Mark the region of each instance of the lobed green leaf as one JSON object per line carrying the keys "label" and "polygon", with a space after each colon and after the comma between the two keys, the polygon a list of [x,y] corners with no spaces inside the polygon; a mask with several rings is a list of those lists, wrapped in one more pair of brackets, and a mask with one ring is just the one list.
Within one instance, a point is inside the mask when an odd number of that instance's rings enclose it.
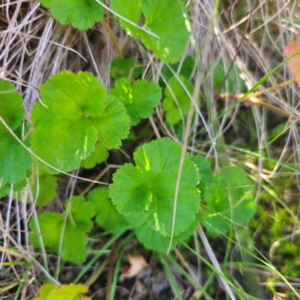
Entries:
{"label": "lobed green leaf", "polygon": [[[163,138],[142,146],[134,153],[135,167],[131,164],[127,164],[119,169],[113,176],[113,183],[109,188],[109,194],[120,213],[127,215],[142,214],[150,227],[161,234],[166,236],[170,236],[172,231],[172,222],[174,207],[174,200],[178,174],[179,163],[181,155],[181,149],[177,143],[167,138]],[[199,191],[196,187],[198,183],[199,179],[198,171],[195,165],[190,161],[188,156],[186,155],[179,183],[179,190],[175,215],[176,219],[174,230],[174,236],[188,228],[195,218],[200,206]]]}
{"label": "lobed green leaf", "polygon": [[[8,183],[0,187],[0,198],[1,198],[10,194],[11,188],[13,188],[13,196],[17,194],[18,196],[21,194],[17,193],[21,191],[26,187],[27,183],[27,182],[26,178],[25,178],[20,181],[16,183],[11,186],[11,184],[8,184]],[[21,197],[17,197],[17,200],[21,200]],[[26,173],[26,177],[28,177],[28,173]]]}
{"label": "lobed green leaf", "polygon": [[108,188],[104,187],[100,187],[94,189],[90,191],[87,197],[88,201],[93,204],[96,214],[96,221],[99,226],[104,228],[111,232],[117,233],[122,230],[128,229],[130,227],[129,223],[125,220],[124,216],[119,213],[116,209],[116,207],[112,204],[111,200],[108,195]]}
{"label": "lobed green leaf", "polygon": [[[114,11],[136,25],[135,27],[127,21],[119,18],[120,24],[127,32],[129,34],[135,38],[141,38],[145,46],[156,54],[156,56],[166,63],[173,63],[178,61],[186,50],[189,34],[187,27],[188,20],[186,16],[187,14],[184,4],[181,0],[176,1],[170,0],[166,0],[162,1],[158,0],[137,1],[129,0],[112,0],[111,4]],[[144,25],[140,26],[138,22],[142,15],[145,17]],[[145,31],[151,31],[149,33]]]}
{"label": "lobed green leaf", "polygon": [[95,213],[93,206],[89,203],[84,201],[84,198],[79,196],[74,196],[66,202],[65,206],[69,206],[71,204],[70,212],[66,221],[64,216],[58,213],[45,212],[39,215],[37,219],[32,218],[29,223],[29,227],[31,230],[30,238],[35,247],[40,248],[40,244],[38,227],[36,226],[36,222],[38,222],[41,235],[44,245],[59,255],[60,243],[62,242],[60,255],[62,259],[79,264],[85,261],[87,253],[86,247],[88,240],[85,232],[89,231],[93,226],[93,223],[91,219]]}
{"label": "lobed green leaf", "polygon": [[37,181],[39,182],[35,182],[33,191],[33,195],[38,197],[37,198],[37,204],[41,206],[45,206],[55,198],[56,192],[58,184],[57,185],[57,180],[55,177],[40,169],[38,173],[38,176]]}
{"label": "lobed green leaf", "polygon": [[58,286],[54,284],[49,283],[47,284],[42,285],[38,292],[38,296],[33,299],[36,300],[84,300],[82,299],[88,300],[92,298],[83,295],[88,292],[88,286],[86,286],[82,284],[73,284],[73,283],[66,285],[61,285],[59,288]]}
{"label": "lobed green leaf", "polygon": [[29,228],[31,229],[30,238],[31,241],[35,247],[40,248],[40,240],[38,228],[36,225],[36,221],[39,224],[41,237],[43,241],[44,246],[47,247],[56,253],[58,253],[59,247],[60,237],[64,220],[64,218],[61,214],[53,212],[45,212],[41,214],[36,218],[32,218],[29,223]]}
{"label": "lobed green leaf", "polygon": [[101,117],[97,118],[92,118],[93,124],[99,133],[99,139],[104,146],[110,149],[113,148],[117,148],[121,146],[121,140],[127,137],[129,130],[130,126],[129,125],[130,121],[125,108],[122,103],[115,98],[111,96],[109,96],[106,101],[106,107]]}
{"label": "lobed green leaf", "polygon": [[81,168],[82,167],[86,169],[91,169],[95,167],[97,163],[98,164],[99,164],[103,162],[108,158],[109,154],[109,153],[106,147],[104,147],[102,143],[99,141],[98,141],[95,146],[95,151],[90,154],[86,159],[82,160],[81,164]]}
{"label": "lobed green leaf", "polygon": [[78,229],[79,227],[81,231],[86,232],[90,231],[93,227],[93,223],[91,219],[95,214],[95,210],[93,205],[89,202],[85,201],[84,197],[80,196],[73,196],[73,197],[67,200],[64,205],[66,210],[69,205],[70,205],[70,211],[69,215],[72,220]]}
{"label": "lobed green leaf", "polygon": [[139,80],[132,84],[130,80],[125,78],[117,80],[114,87],[109,93],[120,101],[124,103],[131,120],[131,125],[135,125],[139,123],[140,118],[146,118],[150,116],[154,108],[159,104],[161,97],[161,89],[158,84],[144,80]]}
{"label": "lobed green leaf", "polygon": [[130,23],[132,23],[137,24],[139,20],[142,15],[141,9],[143,4],[143,1],[139,0],[111,0],[111,7],[114,12],[119,14],[122,18],[119,18],[119,21],[122,28],[125,29],[128,34],[136,38],[139,38],[139,34],[140,30],[138,25],[135,26]]}
{"label": "lobed green leaf", "polygon": [[195,155],[191,157],[191,159],[196,165],[200,173],[201,178],[200,183],[198,186],[201,192],[201,193],[202,198],[206,189],[206,186],[212,184],[212,183],[214,180],[211,170],[210,164],[209,162],[204,156],[200,155]]}
{"label": "lobed green leaf", "polygon": [[[31,165],[31,155],[8,131],[0,121],[0,188],[5,185],[18,183],[26,177],[26,172]],[[22,105],[22,100],[21,96],[14,88],[13,84],[0,78],[0,116],[3,120],[15,133],[19,139],[22,139],[21,124],[22,120],[24,119],[25,111]],[[3,189],[1,193],[4,193]]]}
{"label": "lobed green leaf", "polygon": [[141,37],[143,42],[146,47],[154,52],[156,56],[166,63],[173,63],[178,61],[182,56],[185,51],[189,37],[189,33],[187,29],[187,25],[188,21],[186,17],[187,13],[184,5],[182,1],[166,0],[162,1],[158,0],[148,0],[144,2],[142,10],[143,14],[145,17],[145,22],[144,27],[150,30],[150,31],[158,36],[157,38],[145,32],[141,32]]}
{"label": "lobed green leaf", "polygon": [[173,76],[174,78],[174,73],[179,75],[183,77],[188,80],[190,77],[193,71],[195,64],[195,60],[190,56],[188,56],[184,58],[183,57],[182,61],[172,64],[164,65],[161,70],[161,77],[159,81],[160,86],[165,87],[165,82],[168,82]]}
{"label": "lobed green leaf", "polygon": [[[0,78],[0,116],[9,127],[13,130],[17,129],[21,124],[22,120],[24,119],[25,111],[22,105],[23,103],[21,95],[15,90],[13,85],[11,82],[4,80]],[[2,123],[0,123],[0,134],[7,131]]]}
{"label": "lobed green leaf", "polygon": [[169,124],[173,125],[178,123],[185,117],[187,116],[191,105],[191,100],[188,94],[192,95],[193,91],[193,86],[191,82],[190,82],[182,76],[178,76],[182,82],[184,86],[180,83],[176,77],[171,77],[168,83],[168,87],[165,90],[165,98],[163,102],[163,107],[166,111],[166,118]]}
{"label": "lobed green leaf", "polygon": [[58,0],[40,0],[40,1],[44,7],[49,8],[51,13],[55,19],[59,22],[64,25],[71,23],[74,27],[78,29],[85,30],[92,27],[95,23],[101,20],[104,14],[104,11],[101,5],[94,0],[66,0],[62,1]]}
{"label": "lobed green leaf", "polygon": [[[8,183],[14,184],[19,182],[25,178],[28,170],[31,165],[31,155],[9,132],[3,133],[3,131],[0,135],[0,181],[2,186]],[[18,128],[15,132],[19,139],[22,139],[21,128]]]}
{"label": "lobed green leaf", "polygon": [[[44,106],[38,102],[32,112],[32,122],[35,128],[32,134],[31,144],[35,153],[49,164],[63,171],[68,171],[80,167],[80,162],[91,154],[95,149],[95,143],[99,139],[106,148],[118,148],[121,144],[121,139],[127,136],[129,129],[129,120],[125,110],[121,103],[114,99],[106,99],[106,91],[100,84],[99,80],[89,73],[80,72],[76,75],[68,71],[64,71],[59,74],[52,76],[41,88],[41,94]],[[54,169],[47,168],[48,172],[55,173]]]}
{"label": "lobed green leaf", "polygon": [[[152,228],[146,223],[142,225],[137,227],[135,231],[138,239],[141,243],[143,243],[146,248],[156,251],[163,252],[167,252],[168,248],[169,248],[170,238],[163,235],[158,231],[157,231]],[[177,243],[177,239],[173,238],[171,249],[175,247]]]}
{"label": "lobed green leaf", "polygon": [[205,193],[206,208],[203,213],[202,217],[202,221],[204,225],[209,231],[219,233],[225,234],[233,227],[239,228],[252,218],[256,210],[256,206],[251,191],[253,187],[251,181],[247,178],[247,174],[240,168],[236,166],[234,167],[229,166],[222,169],[215,177],[213,182],[207,185]]}
{"label": "lobed green leaf", "polygon": [[115,79],[127,78],[131,79],[135,79],[139,77],[142,73],[143,69],[142,66],[138,60],[134,58],[124,58],[118,57],[114,59],[113,59],[111,63],[110,74],[111,77]]}

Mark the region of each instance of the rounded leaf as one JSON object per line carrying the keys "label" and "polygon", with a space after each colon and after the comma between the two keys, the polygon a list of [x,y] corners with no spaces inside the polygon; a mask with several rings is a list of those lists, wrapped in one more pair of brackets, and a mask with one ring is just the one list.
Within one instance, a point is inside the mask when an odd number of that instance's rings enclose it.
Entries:
{"label": "rounded leaf", "polygon": [[163,102],[163,107],[166,111],[166,118],[169,124],[173,125],[181,121],[183,117],[187,117],[191,104],[191,100],[187,92],[188,91],[192,96],[193,90],[193,86],[191,82],[190,82],[182,76],[178,76],[185,87],[185,89],[181,84],[176,77],[172,77],[168,82],[168,86],[165,90],[165,98]]}
{"label": "rounded leaf", "polygon": [[141,39],[145,46],[156,54],[156,56],[166,63],[173,63],[178,61],[182,56],[186,49],[189,36],[186,23],[188,22],[185,7],[181,0],[176,1],[172,0],[149,0],[144,2],[142,12],[145,17],[145,22],[144,27],[150,30],[150,31],[158,36],[158,38],[143,31],[140,32]]}
{"label": "rounded leaf", "polygon": [[254,216],[256,209],[256,205],[251,192],[253,185],[247,177],[247,175],[242,168],[229,166],[220,170],[220,173],[216,175],[213,182],[207,184],[204,197],[206,204],[206,208],[203,213],[202,217],[202,221],[204,225],[209,231],[219,233],[225,234],[233,227],[237,227],[242,226]]}
{"label": "rounded leaf", "polygon": [[[6,131],[7,132],[0,132],[0,185],[5,185],[6,183],[13,184],[17,183],[24,179],[27,175],[26,171],[30,168],[31,164],[31,155],[10,133]],[[15,130],[15,134],[21,139],[21,127]]]}
{"label": "rounded leaf", "polygon": [[[135,230],[138,240],[148,249],[161,252],[167,252],[169,245],[170,241],[170,237],[163,236],[160,232],[154,230],[150,227],[149,227],[147,223],[145,223],[141,226],[135,228],[137,229]],[[177,242],[176,236],[175,238],[174,236],[170,250],[171,249],[172,249],[176,246]]]}
{"label": "rounded leaf", "polygon": [[86,169],[91,169],[95,167],[97,163],[98,164],[99,164],[103,162],[108,158],[109,154],[109,153],[106,147],[104,147],[100,141],[98,141],[95,146],[95,151],[91,153],[88,157],[81,162],[81,167],[85,168]]}
{"label": "rounded leaf", "polygon": [[99,139],[103,145],[109,149],[113,148],[117,148],[121,146],[121,139],[126,138],[129,132],[129,125],[130,121],[125,108],[122,103],[113,97],[109,96],[106,102],[106,107],[103,113],[100,118],[92,118],[92,121],[99,134]]}
{"label": "rounded leaf", "polygon": [[58,185],[57,180],[58,179],[53,176],[49,174],[48,174],[42,170],[39,170],[38,178],[38,182],[35,183],[34,188],[34,197],[38,191],[37,198],[37,204],[41,206],[45,206],[46,205],[53,200],[56,194],[57,187]]}
{"label": "rounded leaf", "polygon": [[[137,24],[142,14],[141,9],[142,5],[142,1],[138,0],[111,0],[111,7],[113,11],[122,17],[123,18],[119,18],[120,24],[123,29],[125,29],[128,34],[136,38],[140,37],[139,36],[139,30],[138,25],[135,26],[130,23],[132,23]],[[130,22],[127,21],[129,20]]]}
{"label": "rounded leaf", "polygon": [[36,223],[38,222],[41,235],[44,245],[49,248],[54,252],[60,255],[62,259],[79,264],[85,261],[87,253],[86,247],[88,240],[87,236],[85,233],[93,227],[93,223],[91,219],[95,214],[94,208],[90,203],[85,201],[83,197],[75,196],[66,201],[65,206],[66,208],[71,201],[71,207],[68,216],[64,216],[58,213],[50,212],[45,212],[41,214],[36,218],[32,218],[29,223],[29,227],[31,230],[30,239],[36,248],[41,248],[40,239]]}
{"label": "rounded leaf", "polygon": [[180,231],[184,231],[193,221],[200,207],[199,192],[197,186],[199,179],[199,173],[194,163],[190,161],[186,154],[179,182],[179,189],[176,208],[174,208],[174,202],[178,173],[180,159],[182,150],[177,143],[167,138],[163,138],[142,146],[134,153],[134,159],[136,163],[136,167],[130,164],[127,164],[119,169],[113,176],[113,184],[110,185],[109,192],[113,202],[121,213],[126,215],[135,214],[142,214],[150,227],[161,234],[166,236],[170,236],[172,232],[172,222],[174,209],[176,210],[175,215],[175,220],[174,235],[177,235]]}
{"label": "rounded leaf", "polygon": [[[153,51],[158,58],[167,63],[173,63],[178,61],[182,56],[186,50],[187,44],[189,38],[187,14],[185,6],[181,0],[173,1],[175,0],[149,0],[145,1],[127,0],[112,0],[112,9],[117,13],[123,17],[120,21],[120,25],[126,30],[126,32],[135,38],[141,38],[145,46],[152,51]],[[138,23],[143,13],[145,20],[143,27],[138,24]],[[133,22],[136,26],[132,25]],[[127,20],[131,22],[130,24]]]}
{"label": "rounded leaf", "polygon": [[70,203],[71,207],[70,212],[70,216],[77,228],[84,232],[86,232],[90,231],[93,227],[93,223],[91,219],[95,215],[95,211],[94,207],[90,202],[86,201],[84,197],[80,196],[73,196],[66,201],[64,205],[66,209]]}
{"label": "rounded leaf", "polygon": [[[13,85],[11,82],[4,80],[0,78],[0,115],[7,125],[13,130],[20,126],[25,114],[25,110],[22,106],[23,103],[21,95],[15,90]],[[1,122],[0,124],[0,133],[6,130]]]}
{"label": "rounded leaf", "polygon": [[108,188],[104,187],[99,187],[90,191],[87,198],[89,202],[93,204],[96,212],[96,221],[99,226],[103,227],[109,231],[117,233],[121,230],[127,229],[131,227],[125,219],[123,215],[118,212],[108,196]]}
{"label": "rounded leaf", "polygon": [[83,30],[85,30],[92,27],[96,22],[101,20],[104,14],[104,11],[101,5],[94,0],[66,0],[62,1],[58,0],[40,0],[43,6],[49,8],[51,13],[55,19],[59,22],[64,25],[70,23],[76,28]]}
{"label": "rounded leaf", "polygon": [[116,81],[113,91],[112,89],[109,94],[113,96],[123,103],[131,120],[131,126],[138,124],[141,118],[147,118],[152,114],[153,108],[159,104],[161,97],[161,89],[158,84],[144,80],[139,80],[132,84],[130,80],[124,78]]}
{"label": "rounded leaf", "polygon": [[111,77],[115,79],[127,78],[131,79],[131,78],[135,79],[141,75],[143,70],[142,64],[136,59],[134,58],[126,58],[118,57],[114,59],[113,59],[111,63],[110,74]]}
{"label": "rounded leaf", "polygon": [[[69,171],[79,167],[81,160],[87,157],[94,149],[98,133],[91,118],[95,119],[100,118],[104,111],[105,105],[106,91],[100,84],[99,80],[89,73],[80,72],[76,75],[68,71],[64,71],[59,74],[53,76],[40,87],[43,104],[37,103],[35,107],[32,111],[32,122],[35,128],[32,133],[31,144],[34,152],[45,161],[55,167],[64,171]],[[52,169],[48,168],[48,172],[55,173]]]}

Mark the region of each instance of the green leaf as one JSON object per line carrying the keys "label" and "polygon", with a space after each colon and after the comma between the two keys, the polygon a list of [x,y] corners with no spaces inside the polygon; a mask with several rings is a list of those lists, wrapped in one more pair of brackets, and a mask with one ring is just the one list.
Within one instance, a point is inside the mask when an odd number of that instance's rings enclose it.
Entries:
{"label": "green leaf", "polygon": [[[10,183],[14,184],[19,182],[25,178],[27,174],[27,170],[31,167],[31,156],[29,152],[8,132],[3,130],[0,134],[0,184],[5,185],[6,183]],[[22,139],[21,134],[21,128],[19,128],[13,132],[17,135],[19,139]]]}
{"label": "green leaf", "polygon": [[65,203],[65,210],[70,204],[71,208],[70,213],[70,217],[74,222],[76,226],[76,227],[80,228],[81,231],[86,232],[90,231],[93,227],[93,223],[91,219],[95,215],[95,211],[94,206],[90,203],[85,201],[84,197],[80,196],[73,196],[72,198],[68,199]]}
{"label": "green leaf", "polygon": [[[222,85],[223,85],[223,90],[228,93],[233,93],[244,92],[246,89],[245,81],[239,76],[241,72],[237,66],[235,65],[234,64],[227,78],[226,77],[226,75],[228,71],[231,64],[231,61],[227,61],[219,60],[211,66],[208,68],[212,70],[213,74],[213,82],[215,91],[218,92]],[[223,84],[223,83],[225,79],[226,78],[224,85]]]}
{"label": "green leaf", "polygon": [[38,292],[38,296],[32,299],[35,300],[47,300],[48,295],[53,291],[54,291],[60,288],[55,284],[53,283],[49,283],[41,286]]}
{"label": "green leaf", "polygon": [[142,15],[141,9],[142,5],[142,1],[140,0],[111,0],[111,7],[113,11],[119,14],[123,18],[118,18],[120,22],[121,27],[126,30],[127,33],[132,36],[136,38],[139,38],[139,32],[138,25],[135,26],[129,23],[128,20],[136,25]]}
{"label": "green leaf", "polygon": [[152,113],[154,107],[158,105],[161,98],[161,89],[158,84],[144,80],[139,80],[132,84],[129,79],[124,79],[117,80],[114,87],[115,88],[110,91],[110,95],[116,97],[119,101],[123,102],[126,108],[131,120],[131,125],[135,125],[139,123],[140,118],[145,118],[149,117]]}
{"label": "green leaf", "polygon": [[[159,231],[155,231],[146,221],[143,215],[129,215],[125,217],[128,222],[134,226],[137,237],[140,242],[148,249],[161,252],[165,252],[169,249],[170,237],[162,235]],[[183,231],[179,232],[179,234],[173,236],[171,248],[172,249],[175,247],[179,239],[181,240],[189,238],[193,234],[196,227],[200,222],[200,213],[198,212],[195,219],[188,228]]]}
{"label": "green leaf", "polygon": [[184,136],[185,124],[185,122],[180,122],[173,125],[172,125],[167,122],[165,122],[165,124],[168,129],[172,134],[172,135],[177,137],[178,140],[183,140]]}
{"label": "green leaf", "polygon": [[92,27],[95,23],[101,20],[104,14],[104,11],[101,5],[94,0],[66,0],[62,1],[58,0],[40,0],[40,1],[44,7],[49,8],[51,13],[55,19],[59,22],[64,25],[71,23],[73,27],[78,29],[85,30]]}
{"label": "green leaf", "polygon": [[178,80],[174,77],[171,78],[168,83],[169,87],[165,89],[165,98],[163,102],[163,106],[166,111],[166,118],[169,124],[175,124],[181,121],[182,117],[186,117],[189,111],[191,103],[191,100],[186,91],[187,90],[192,96],[193,90],[193,85],[187,80],[184,77],[180,76],[179,77],[184,85],[185,89]]}
{"label": "green leaf", "polygon": [[[64,171],[69,171],[79,167],[81,160],[85,158],[94,150],[94,146],[98,138],[98,132],[94,125],[94,120],[101,118],[100,115],[104,113],[106,92],[100,84],[99,80],[89,73],[80,72],[76,75],[68,71],[64,71],[59,74],[53,76],[42,85],[40,89],[43,102],[47,107],[38,102],[32,112],[32,122],[35,128],[32,133],[31,145],[35,153],[44,160],[55,167]],[[53,169],[47,168],[48,173],[56,173]]]}
{"label": "green leaf", "polygon": [[[164,65],[161,71],[161,76],[165,79],[163,80],[160,78],[159,82],[160,86],[165,87],[165,81],[168,81],[174,76],[173,73],[183,76],[184,78],[188,80],[192,74],[195,63],[194,59],[190,56],[188,56],[184,58],[183,62],[179,62],[174,64],[167,65]],[[173,72],[169,69],[172,68]]]}
{"label": "green leaf", "polygon": [[[140,242],[148,249],[161,252],[167,252],[169,245],[170,241],[170,237],[162,235],[159,231],[155,231],[152,227],[149,226],[145,219],[143,215],[130,215],[125,217],[127,221],[134,226],[137,237]],[[195,219],[188,228],[181,232],[177,235],[173,236],[171,248],[172,249],[175,247],[179,239],[183,240],[188,238],[193,234],[196,227],[200,222],[200,213],[198,212]]]}
{"label": "green leaf", "polygon": [[106,102],[106,107],[103,113],[100,118],[92,118],[93,124],[99,133],[99,139],[104,146],[110,149],[113,148],[117,148],[121,146],[121,140],[127,137],[129,130],[130,126],[129,125],[130,121],[128,115],[126,114],[126,110],[122,103],[113,97],[109,96]]}
{"label": "green leaf", "polygon": [[128,229],[130,226],[123,216],[118,212],[108,196],[108,188],[104,187],[96,188],[89,192],[87,198],[93,205],[95,209],[96,213],[96,221],[99,226],[104,228],[111,232],[117,233],[122,230]]}
{"label": "green leaf", "polygon": [[[27,150],[8,132],[4,125],[0,121],[0,188],[8,184],[14,184],[20,181],[26,177],[26,171],[31,165],[31,156]],[[25,110],[22,107],[22,100],[21,96],[14,88],[13,84],[0,78],[0,116],[7,125],[12,129],[19,139],[22,139],[21,130],[20,126],[25,114]],[[2,195],[4,192],[2,189]]]}
{"label": "green leaf", "polygon": [[37,196],[37,204],[41,206],[45,206],[55,198],[56,192],[58,184],[57,183],[57,179],[53,176],[42,170],[39,170],[38,175],[38,182],[35,182],[33,193],[34,196],[38,195]]}
{"label": "green leaf", "polygon": [[[37,217],[37,220],[39,224],[42,239],[45,246],[50,248],[50,249],[58,254],[60,237],[64,220],[64,218],[61,214],[53,212],[44,212]],[[29,228],[33,231],[30,235],[30,239],[34,246],[40,248],[40,244],[39,240],[38,231],[35,223],[36,219],[32,218],[29,223]]]}
{"label": "green leaf", "polygon": [[200,155],[196,155],[191,157],[191,160],[196,164],[200,174],[201,178],[200,183],[198,186],[201,192],[201,193],[202,198],[205,191],[206,187],[206,186],[212,183],[214,179],[211,172],[211,168],[209,162],[204,156]]}
{"label": "green leaf", "polygon": [[185,7],[182,1],[166,0],[162,1],[158,0],[149,0],[144,2],[142,10],[143,14],[145,17],[145,22],[144,27],[148,29],[160,38],[157,38],[145,32],[141,32],[141,37],[143,42],[146,47],[154,52],[156,56],[166,63],[173,63],[178,61],[186,50],[189,34],[186,25],[187,19],[185,15],[187,14]]}
{"label": "green leaf", "polygon": [[92,298],[83,295],[88,292],[88,286],[86,286],[82,284],[74,284],[72,283],[68,285],[63,285],[59,287],[60,288],[56,290],[51,292],[47,298],[47,300],[88,300]]}
{"label": "green leaf", "polygon": [[[22,105],[23,103],[21,95],[15,90],[13,85],[11,82],[4,80],[0,78],[0,115],[8,126],[13,130],[17,129],[21,124],[22,120],[24,119],[25,111]],[[0,134],[7,131],[2,123],[0,123]]]}
{"label": "green leaf", "polygon": [[4,197],[8,195],[9,195],[10,191],[10,186],[11,185],[7,184],[0,187],[0,200],[3,196]]}
{"label": "green leaf", "polygon": [[184,231],[179,233],[180,234],[176,236],[177,239],[184,240],[188,239],[189,237],[193,235],[196,228],[201,222],[201,214],[202,213],[198,212],[195,217],[195,219],[188,228]]}
{"label": "green leaf", "polygon": [[95,167],[97,163],[98,164],[99,164],[103,162],[108,158],[109,154],[109,153],[106,147],[104,147],[102,143],[99,141],[98,141],[95,146],[95,151],[91,153],[88,157],[81,162],[81,166],[86,169],[91,169]]}
{"label": "green leaf", "polygon": [[[167,138],[163,138],[141,146],[134,154],[134,159],[136,163],[136,168],[131,164],[127,164],[120,168],[113,176],[113,183],[109,188],[109,194],[120,213],[127,215],[134,214],[142,214],[149,225],[156,231],[163,235],[170,236],[172,231],[172,223],[174,199],[180,159],[182,150],[177,143]],[[175,215],[176,219],[174,231],[174,235],[177,235],[180,231],[184,231],[193,221],[200,207],[199,190],[195,187],[198,183],[199,179],[198,171],[195,165],[189,159],[186,154],[180,181],[176,211]]]}
{"label": "green leaf", "polygon": [[[127,32],[127,33],[136,38],[141,38],[144,45],[155,53],[158,58],[167,63],[173,63],[178,61],[185,52],[189,36],[186,23],[188,22],[186,16],[187,13],[184,5],[182,1],[166,0],[162,1],[158,0],[148,0],[143,2],[130,0],[112,0],[112,9],[117,13],[137,25],[138,26],[134,26],[125,21],[120,18],[120,24]],[[146,30],[151,31],[152,35],[140,29],[137,23],[143,14],[145,18],[145,22],[142,27]]]}
{"label": "green leaf", "polygon": [[[27,180],[25,179],[22,180],[14,184],[13,185],[13,196],[17,194],[16,193],[21,191],[25,188],[27,184]],[[5,184],[5,185],[0,187],[0,198],[1,198],[10,194],[11,185],[9,184]],[[19,197],[17,197],[17,200],[21,201],[21,197]],[[19,196],[19,193],[17,193],[18,196]],[[28,174],[27,175],[28,177]]]}
{"label": "green leaf", "polygon": [[247,174],[240,168],[236,166],[234,167],[229,166],[222,169],[219,174],[216,175],[213,183],[207,185],[205,194],[206,208],[202,216],[202,221],[204,225],[209,231],[224,234],[228,232],[232,226],[238,228],[243,225],[252,218],[256,210],[256,206],[251,192],[253,185],[251,181],[247,178]]}
{"label": "green leaf", "polygon": [[113,178],[114,184],[110,185],[110,196],[113,202],[116,206],[119,211],[123,214],[142,214],[150,208],[152,200],[152,194],[144,184],[141,180],[141,171],[136,167],[131,164],[125,164],[114,174]]}
{"label": "green leaf", "polygon": [[87,248],[86,248],[88,241],[87,235],[79,229],[77,227],[69,218],[66,223],[65,229],[64,233],[63,244],[61,251],[61,258],[67,261],[70,261],[76,264],[80,264],[84,262],[86,260],[87,252]]}
{"label": "green leaf", "polygon": [[143,70],[142,66],[138,61],[137,59],[133,58],[124,58],[118,57],[111,61],[110,75],[112,78],[117,79],[124,78],[135,79],[141,75]]}
{"label": "green leaf", "polygon": [[72,283],[68,285],[61,285],[59,288],[57,285],[53,284],[49,283],[51,284],[45,284],[39,289],[38,294],[40,294],[36,297],[32,299],[37,300],[79,300],[83,299],[87,300],[91,298],[82,295],[87,293],[88,291],[88,286],[82,285],[84,284],[74,284]]}
{"label": "green leaf", "polygon": [[60,255],[62,259],[78,264],[82,263],[86,260],[87,251],[86,247],[88,240],[85,232],[89,231],[93,226],[93,223],[91,219],[95,214],[93,206],[89,203],[84,201],[83,197],[76,196],[66,201],[66,207],[71,200],[71,209],[66,221],[62,215],[57,213],[44,212],[37,217],[37,221],[34,217],[29,221],[29,227],[32,231],[30,238],[35,247],[39,248],[40,244],[36,224],[36,220],[39,224],[40,230],[44,245],[54,252],[58,254],[60,247],[61,235],[63,235],[61,251]]}
{"label": "green leaf", "polygon": [[[149,249],[156,251],[163,252],[167,252],[169,245],[170,241],[170,237],[163,236],[160,232],[156,231],[150,227],[147,223],[144,223],[143,225],[136,227],[135,231],[138,239],[141,243],[143,243],[146,248]],[[172,242],[171,249],[175,247],[177,243],[177,239],[174,237]]]}

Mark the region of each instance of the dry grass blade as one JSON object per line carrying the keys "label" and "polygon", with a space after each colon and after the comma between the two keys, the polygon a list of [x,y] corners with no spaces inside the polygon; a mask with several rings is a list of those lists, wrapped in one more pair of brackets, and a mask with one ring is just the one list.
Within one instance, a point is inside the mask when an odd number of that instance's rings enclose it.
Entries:
{"label": "dry grass blade", "polygon": [[[64,200],[74,195],[86,196],[95,185],[108,186],[112,182],[112,173],[123,164],[133,161],[132,154],[139,145],[167,135],[183,147],[173,200],[172,237],[169,237],[169,251],[173,241],[177,203],[185,154],[202,153],[210,162],[216,174],[224,166],[237,165],[247,171],[253,182],[257,216],[245,226],[233,221],[229,217],[221,216],[234,225],[228,238],[206,232],[200,227],[194,232],[194,241],[189,241],[200,254],[203,247],[211,260],[214,272],[198,262],[187,262],[191,252],[182,254],[180,246],[175,250],[178,259],[195,282],[204,287],[199,297],[219,299],[226,296],[232,299],[249,294],[245,287],[245,278],[225,277],[223,264],[237,274],[240,268],[230,260],[235,247],[244,247],[245,239],[256,246],[253,256],[256,264],[252,269],[261,280],[262,287],[273,285],[268,291],[274,298],[299,297],[296,292],[300,293],[299,278],[300,274],[295,262],[300,261],[298,220],[300,216],[299,194],[300,196],[299,107],[300,90],[285,65],[273,73],[271,71],[285,59],[283,50],[290,40],[294,40],[299,26],[300,7],[297,1],[196,0],[179,2],[186,5],[189,11],[186,19],[191,36],[186,51],[177,66],[165,65],[138,40],[135,40],[118,25],[117,18],[125,18],[111,11],[109,1],[92,0],[105,7],[105,18],[84,32],[73,28],[71,25],[61,25],[38,0],[2,0],[0,5],[0,78],[10,81],[22,95],[26,116],[22,127],[32,127],[20,139],[0,115],[0,123],[34,159],[52,167],[40,158],[27,145],[33,128],[31,125],[31,112],[37,101],[44,102],[40,99],[39,88],[47,79],[63,70],[92,72],[109,92],[115,80],[110,74],[111,63],[114,58],[135,58],[142,67],[140,78],[158,83],[171,90],[168,76],[176,77],[181,86],[187,90],[179,76],[186,71],[186,57],[192,57],[193,65],[187,79],[194,84],[194,94],[187,93],[190,100],[190,111],[186,116],[180,110],[181,124],[168,124],[163,105],[158,105],[149,120],[144,120],[132,129],[132,135],[123,143],[122,149],[111,150],[109,160],[91,171],[80,170],[71,173],[52,168],[58,172],[59,185],[54,201],[45,208],[36,205],[39,189],[33,191],[32,182],[39,182],[38,171],[28,175],[22,191],[15,192],[12,184],[8,195],[0,201],[0,292],[8,298],[31,299],[45,278],[59,286],[62,282],[72,282],[79,272],[78,280],[84,281],[91,271],[94,275],[87,284],[95,295],[104,286],[113,286],[117,291],[106,292],[106,300],[116,294],[116,297],[126,298],[124,293],[132,288],[130,281],[117,282],[117,274],[114,273],[115,254],[122,250],[127,254],[138,252],[146,257],[152,255],[132,238],[125,246],[122,243],[124,236],[120,237],[111,248],[113,250],[99,265],[95,272],[93,264],[101,257],[94,253],[101,252],[105,239],[112,240],[111,235],[95,226],[88,241],[90,249],[88,267],[69,265],[61,261],[60,256],[51,255],[52,252],[46,247],[36,254],[29,237],[28,220],[46,210],[62,213]],[[179,281],[166,284],[160,276],[161,267],[157,261],[149,264],[160,270],[138,280],[146,287],[146,295],[157,299],[175,297],[170,286],[179,283],[179,289],[184,290],[184,274],[177,274],[171,267],[170,275],[174,271]],[[217,90],[214,80],[216,61],[224,66],[225,77]],[[142,26],[145,18],[141,17],[138,25],[133,25],[159,39],[158,36]],[[258,89],[239,102],[254,85]],[[198,263],[198,278],[191,266]],[[205,209],[205,189],[200,213]],[[69,216],[70,207],[65,211],[65,222]],[[234,79],[234,91],[231,91],[232,78]],[[216,281],[212,272],[220,275]],[[180,107],[172,90],[174,101]],[[198,299],[196,290],[192,299]],[[0,179],[0,196],[3,187]],[[241,265],[247,261],[241,258]],[[109,261],[109,271],[105,267]],[[244,90],[241,80],[247,87]],[[264,83],[260,81],[266,75]],[[265,262],[260,264],[262,256]]]}

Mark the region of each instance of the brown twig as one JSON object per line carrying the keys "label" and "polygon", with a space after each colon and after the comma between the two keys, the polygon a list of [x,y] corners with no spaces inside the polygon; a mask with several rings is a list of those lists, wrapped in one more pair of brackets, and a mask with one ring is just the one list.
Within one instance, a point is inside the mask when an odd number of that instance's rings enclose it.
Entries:
{"label": "brown twig", "polygon": [[[300,117],[298,116],[271,104],[261,101],[258,97],[264,94],[264,91],[260,91],[258,92],[252,93],[247,96],[243,101],[244,102],[252,105],[256,105],[267,108],[268,109],[274,112],[282,115],[288,118],[291,118],[295,120],[300,124]],[[228,98],[238,100],[244,97],[246,95],[242,93],[236,94],[219,93],[217,96],[218,99],[223,99]],[[272,91],[281,88],[295,81],[295,78],[289,80],[274,86],[268,88],[265,90]]]}

